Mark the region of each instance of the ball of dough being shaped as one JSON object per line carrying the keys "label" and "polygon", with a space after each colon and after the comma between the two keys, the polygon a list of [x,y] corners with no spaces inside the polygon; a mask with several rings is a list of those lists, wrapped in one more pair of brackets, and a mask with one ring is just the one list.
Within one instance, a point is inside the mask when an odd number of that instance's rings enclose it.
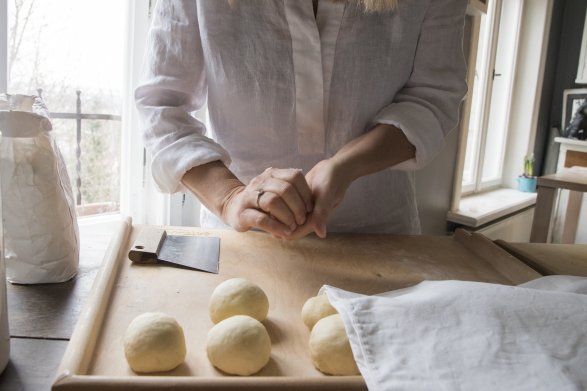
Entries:
{"label": "ball of dough being shaped", "polygon": [[314,365],[317,369],[326,374],[333,375],[356,375],[360,374],[353,355],[343,322],[339,314],[334,314],[319,320],[313,328],[310,335],[309,344],[311,357]]}
{"label": "ball of dough being shaped", "polygon": [[127,362],[133,371],[145,373],[167,371],[174,369],[184,361],[186,354],[186,344],[183,329],[174,318],[164,313],[148,312],[138,316],[129,324],[124,335],[124,351]]}
{"label": "ball of dough being shaped", "polygon": [[229,374],[244,376],[251,375],[261,370],[269,361],[271,352],[271,341],[268,333],[263,325],[257,320],[247,315],[237,315],[221,321],[211,328],[207,336],[206,343],[207,354],[210,361],[215,367]]}
{"label": "ball of dough being shaped", "polygon": [[309,298],[305,303],[302,308],[302,318],[306,326],[311,330],[318,321],[323,318],[337,313],[336,309],[331,305],[326,294],[321,294],[314,297]]}
{"label": "ball of dough being shaped", "polygon": [[211,296],[209,304],[209,312],[212,322],[217,323],[225,319],[235,315],[248,315],[260,321],[266,320],[269,308],[269,302],[265,293],[259,286],[248,280],[243,278],[233,278],[220,283],[214,290]]}

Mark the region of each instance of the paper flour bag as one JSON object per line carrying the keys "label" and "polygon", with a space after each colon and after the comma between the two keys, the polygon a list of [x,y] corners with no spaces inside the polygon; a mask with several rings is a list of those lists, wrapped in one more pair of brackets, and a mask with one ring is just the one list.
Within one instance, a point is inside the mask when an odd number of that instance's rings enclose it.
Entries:
{"label": "paper flour bag", "polygon": [[70,279],[76,274],[79,260],[79,235],[74,200],[69,179],[63,159],[51,133],[52,126],[47,109],[40,97],[33,96],[0,94],[0,131],[2,135],[0,146],[0,164],[6,271],[9,282],[26,284],[62,282]]}

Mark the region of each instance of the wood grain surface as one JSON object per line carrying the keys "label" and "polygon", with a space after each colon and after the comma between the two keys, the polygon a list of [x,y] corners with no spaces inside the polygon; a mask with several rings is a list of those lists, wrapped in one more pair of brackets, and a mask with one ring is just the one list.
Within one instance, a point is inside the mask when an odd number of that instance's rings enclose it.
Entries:
{"label": "wood grain surface", "polygon": [[44,340],[21,338],[11,338],[11,344],[10,361],[0,377],[0,390],[19,391],[49,390],[60,360],[65,350],[68,342],[60,340]]}
{"label": "wood grain surface", "polygon": [[108,245],[112,233],[118,222],[111,221],[86,223],[82,221],[80,225],[80,265],[78,273],[75,278],[67,282],[55,284],[27,285],[17,285],[7,284],[8,313],[11,338],[11,346],[10,359],[6,368],[0,376],[0,390],[23,391],[49,390],[54,380],[55,374],[75,325],[100,267],[105,250]]}
{"label": "wood grain surface", "polygon": [[[516,284],[541,276],[488,240],[462,231],[456,236],[331,235],[325,240],[311,237],[295,242],[281,241],[263,233],[254,232],[244,233],[184,228],[168,228],[169,234],[215,236],[221,237],[220,274],[213,274],[159,265],[139,265],[131,263],[125,255],[117,261],[112,293],[100,299],[108,303],[103,322],[96,324],[97,341],[94,349],[78,346],[71,347],[92,358],[87,371],[67,371],[69,363],[63,362],[60,370],[68,374],[60,378],[55,389],[86,389],[115,388],[123,384],[132,388],[154,388],[174,385],[180,388],[205,389],[231,389],[237,385],[249,389],[269,389],[277,387],[291,389],[313,388],[330,389],[365,389],[362,378],[325,376],[314,368],[309,358],[308,345],[309,332],[301,319],[302,304],[325,284],[364,294],[373,294],[406,287],[425,280],[442,280],[451,279]],[[220,282],[233,277],[244,277],[259,284],[267,293],[270,304],[268,319],[264,322],[272,341],[272,351],[270,363],[255,376],[244,378],[223,375],[210,364],[205,353],[205,336],[213,325],[208,316],[208,301],[213,290]],[[140,313],[153,311],[165,312],[175,317],[184,329],[188,351],[185,362],[173,371],[149,376],[140,376],[131,371],[124,358],[122,340],[126,326]],[[141,227],[134,227],[122,254],[126,254]]]}
{"label": "wood grain surface", "polygon": [[80,255],[81,259],[77,275],[67,282],[51,284],[39,284],[29,285],[7,284],[7,294],[10,334],[14,337],[20,337],[54,339],[69,339],[85,302],[87,296],[91,289],[94,279],[100,268],[105,249],[109,242],[111,233],[116,224],[112,222],[105,224],[80,224]]}

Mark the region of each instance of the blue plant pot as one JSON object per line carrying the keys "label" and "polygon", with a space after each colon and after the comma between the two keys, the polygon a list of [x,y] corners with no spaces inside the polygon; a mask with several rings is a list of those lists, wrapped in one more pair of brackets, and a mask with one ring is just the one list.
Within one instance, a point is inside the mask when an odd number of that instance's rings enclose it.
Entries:
{"label": "blue plant pot", "polygon": [[530,177],[520,176],[517,178],[518,186],[518,190],[524,192],[536,192],[537,177]]}

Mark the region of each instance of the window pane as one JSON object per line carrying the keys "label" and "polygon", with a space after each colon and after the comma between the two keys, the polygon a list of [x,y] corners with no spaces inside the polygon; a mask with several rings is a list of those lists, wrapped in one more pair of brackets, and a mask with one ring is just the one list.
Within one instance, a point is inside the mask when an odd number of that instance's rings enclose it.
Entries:
{"label": "window pane", "polygon": [[478,49],[476,61],[475,76],[475,80],[471,94],[472,100],[465,159],[462,183],[463,187],[474,185],[476,181],[476,170],[477,172],[482,122],[482,116],[483,100],[486,82],[487,66],[489,46],[489,28],[488,17],[484,15],[481,18]]}
{"label": "window pane", "polygon": [[[9,0],[8,71],[8,93],[36,94],[38,89],[42,89],[42,95],[52,115],[55,130],[54,135],[67,162],[67,166],[73,189],[81,195],[81,204],[86,206],[85,210],[99,211],[101,204],[118,209],[119,199],[119,172],[121,124],[120,118],[123,69],[123,49],[125,29],[125,12],[126,2],[118,0],[85,1],[67,0],[38,1],[32,0]],[[79,99],[75,91],[80,91],[81,114],[105,114],[109,115],[99,119],[82,118],[79,130],[75,119],[61,119],[63,113],[75,114]],[[78,133],[81,139],[79,160],[76,153]],[[81,181],[80,189],[75,184]]]}
{"label": "window pane", "polygon": [[494,75],[485,149],[482,178],[482,182],[497,181],[501,180],[503,161],[505,150],[505,142],[507,133],[511,93],[514,71],[520,7],[519,0],[509,0],[503,2],[500,23]]}

